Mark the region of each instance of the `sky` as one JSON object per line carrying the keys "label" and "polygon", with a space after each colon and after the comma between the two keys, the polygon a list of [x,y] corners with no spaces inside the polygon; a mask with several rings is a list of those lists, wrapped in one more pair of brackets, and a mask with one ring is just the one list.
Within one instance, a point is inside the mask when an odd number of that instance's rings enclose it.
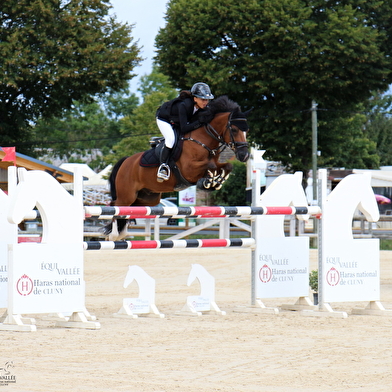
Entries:
{"label": "sky", "polygon": [[140,77],[151,72],[152,68],[152,60],[155,55],[154,41],[159,29],[165,26],[165,21],[164,17],[166,12],[166,5],[169,0],[111,0],[113,8],[110,12],[116,14],[118,21],[123,22],[127,22],[135,25],[132,31],[132,35],[135,41],[139,40],[138,47],[143,46],[140,55],[146,59],[142,61],[140,66],[134,69],[134,73],[138,75],[130,82],[131,91],[135,93],[138,86],[138,81]]}

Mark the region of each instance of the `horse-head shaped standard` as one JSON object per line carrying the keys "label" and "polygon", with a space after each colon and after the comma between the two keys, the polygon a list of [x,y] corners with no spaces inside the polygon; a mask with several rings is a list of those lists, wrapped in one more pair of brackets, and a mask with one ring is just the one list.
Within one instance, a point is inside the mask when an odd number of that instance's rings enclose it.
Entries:
{"label": "horse-head shaped standard", "polygon": [[379,220],[379,211],[376,199],[370,183],[371,179],[369,175],[359,174],[351,174],[343,179],[334,189],[327,198],[323,209],[324,231],[325,238],[332,239],[352,239],[352,219],[357,208],[363,213],[368,221],[375,222]]}
{"label": "horse-head shaped standard", "polygon": [[30,171],[20,168],[18,172],[20,182],[10,197],[10,205],[8,213],[8,221],[16,224],[20,223],[29,212],[36,206],[40,213],[43,225],[42,240],[43,243],[70,243],[81,242],[83,237],[83,205],[78,199],[68,193],[63,187],[59,187],[56,179],[46,172],[34,170]]}

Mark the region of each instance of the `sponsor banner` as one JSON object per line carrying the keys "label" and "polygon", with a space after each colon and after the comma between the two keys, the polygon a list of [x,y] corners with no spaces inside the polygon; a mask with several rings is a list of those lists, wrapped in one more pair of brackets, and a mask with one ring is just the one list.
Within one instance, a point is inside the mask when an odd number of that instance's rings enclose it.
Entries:
{"label": "sponsor banner", "polygon": [[331,240],[325,239],[323,245],[323,275],[322,279],[323,293],[323,302],[377,301],[380,300],[380,268],[379,239],[371,239]]}
{"label": "sponsor banner", "polygon": [[255,281],[256,287],[256,298],[263,298],[301,297],[308,296],[309,290],[309,238],[305,237],[282,237],[280,238],[263,238],[257,239],[257,248],[255,253],[256,271]]}
{"label": "sponsor banner", "polygon": [[49,313],[84,311],[85,305],[85,287],[83,273],[83,244],[46,244],[22,243],[9,245],[9,256],[10,264],[8,277],[10,286],[8,290],[11,313],[16,314]]}

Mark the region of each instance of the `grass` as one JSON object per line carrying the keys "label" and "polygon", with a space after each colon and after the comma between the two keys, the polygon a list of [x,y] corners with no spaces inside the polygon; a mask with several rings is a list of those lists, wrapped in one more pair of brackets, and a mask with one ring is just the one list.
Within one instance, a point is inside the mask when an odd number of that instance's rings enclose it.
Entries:
{"label": "grass", "polygon": [[392,239],[380,239],[380,250],[392,250]]}

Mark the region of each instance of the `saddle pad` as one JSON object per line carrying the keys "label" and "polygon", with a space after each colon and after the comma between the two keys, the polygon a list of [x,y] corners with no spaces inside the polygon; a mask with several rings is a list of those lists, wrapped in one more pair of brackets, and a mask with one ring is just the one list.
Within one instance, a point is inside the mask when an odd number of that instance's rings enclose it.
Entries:
{"label": "saddle pad", "polygon": [[[160,161],[156,154],[155,148],[151,148],[143,153],[141,158],[140,161],[140,166],[145,167],[157,167],[160,165]],[[176,162],[179,158],[182,152],[183,140],[181,140],[175,145],[174,149],[174,153],[172,154],[171,161],[172,161]]]}
{"label": "saddle pad", "polygon": [[148,150],[143,153],[140,162],[140,166],[145,167],[156,167],[160,165],[160,162],[155,152],[155,148],[153,148]]}

